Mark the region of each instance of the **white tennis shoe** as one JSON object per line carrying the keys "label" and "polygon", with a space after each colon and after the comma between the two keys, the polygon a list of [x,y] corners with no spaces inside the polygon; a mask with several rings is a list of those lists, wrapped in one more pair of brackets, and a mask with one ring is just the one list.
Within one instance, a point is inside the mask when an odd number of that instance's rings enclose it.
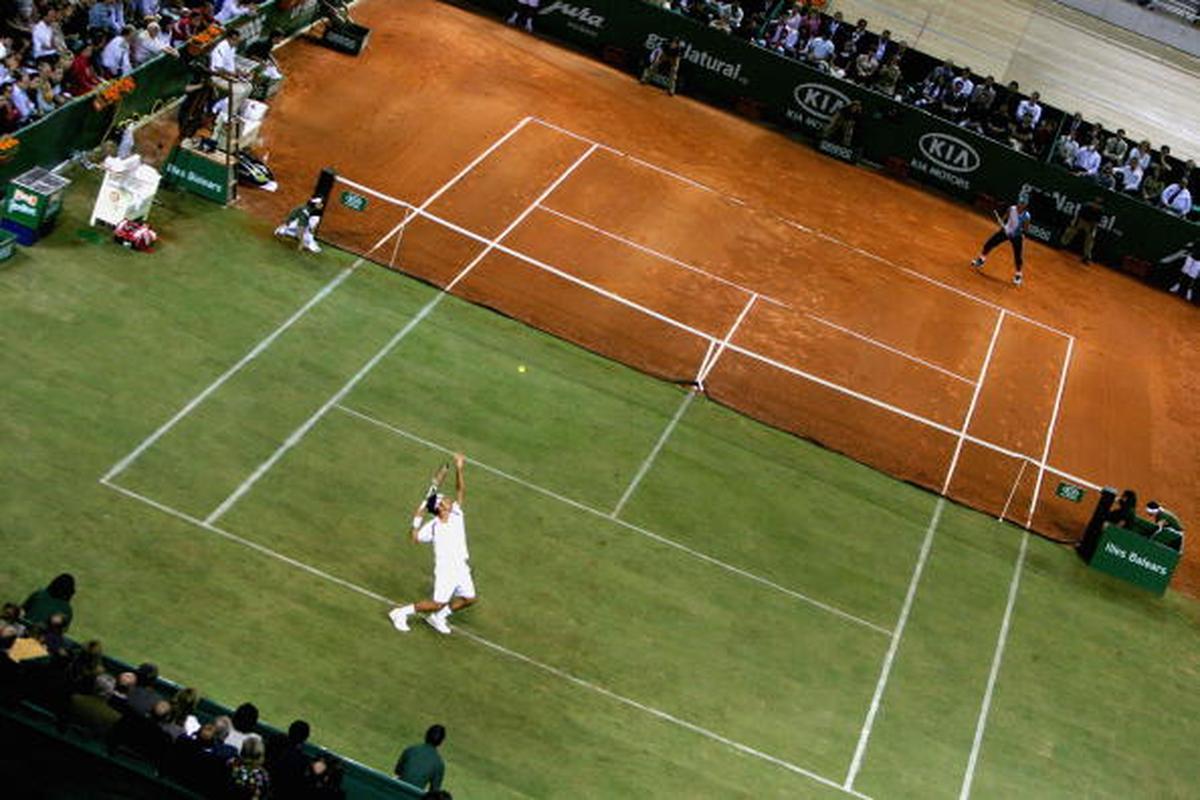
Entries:
{"label": "white tennis shoe", "polygon": [[444,635],[451,635],[451,629],[445,619],[435,612],[426,616],[425,621],[438,632]]}
{"label": "white tennis shoe", "polygon": [[1013,281],[1014,286],[1020,286],[1022,283],[1022,274],[1019,272],[1014,274]]}
{"label": "white tennis shoe", "polygon": [[971,261],[970,266],[978,270],[982,269],[985,262],[985,259],[981,257],[977,257]]}
{"label": "white tennis shoe", "polygon": [[407,619],[407,615],[403,613],[399,607],[388,612],[388,616],[394,626],[398,631],[405,632],[411,631]]}

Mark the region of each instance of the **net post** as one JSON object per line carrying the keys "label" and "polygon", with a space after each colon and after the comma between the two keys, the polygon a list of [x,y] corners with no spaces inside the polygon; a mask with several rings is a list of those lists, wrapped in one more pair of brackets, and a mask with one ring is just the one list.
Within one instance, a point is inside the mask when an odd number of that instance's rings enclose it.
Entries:
{"label": "net post", "polygon": [[[321,209],[327,209],[330,195],[337,177],[336,171],[330,167],[324,167],[319,174],[314,185],[310,198],[319,198],[321,201]],[[318,234],[320,226],[319,220],[316,227],[313,232],[314,237]],[[322,218],[326,215],[323,210]]]}

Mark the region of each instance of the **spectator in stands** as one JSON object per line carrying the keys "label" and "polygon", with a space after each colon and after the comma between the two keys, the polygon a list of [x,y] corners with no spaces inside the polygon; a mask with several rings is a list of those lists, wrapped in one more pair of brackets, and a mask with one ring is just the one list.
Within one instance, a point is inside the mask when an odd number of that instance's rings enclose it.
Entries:
{"label": "spectator in stands", "polygon": [[1032,155],[1036,155],[1036,129],[1032,117],[1027,116],[1012,124],[1010,135],[1010,146],[1021,152]]}
{"label": "spectator in stands", "polygon": [[134,66],[139,66],[149,61],[160,54],[165,53],[174,57],[177,53],[170,43],[171,39],[170,35],[161,29],[160,24],[156,21],[150,21],[136,36],[133,42],[131,60]]}
{"label": "spectator in stands", "polygon": [[11,101],[18,114],[18,125],[24,124],[37,117],[37,105],[30,92],[32,85],[31,78],[28,72],[22,69],[17,75],[15,81],[12,85]]}
{"label": "spectator in stands", "polygon": [[981,122],[986,119],[996,101],[997,95],[993,76],[989,75],[985,77],[983,81],[974,87],[968,103],[968,116],[972,119]]}
{"label": "spectator in stands", "polygon": [[0,706],[7,705],[17,699],[21,694],[24,675],[20,664],[10,657],[11,649],[19,637],[19,632],[15,626],[8,624],[0,625]]}
{"label": "spectator in stands", "polygon": [[988,117],[985,127],[986,134],[995,141],[1007,142],[1012,128],[1010,117],[1002,103],[996,103]]}
{"label": "spectator in stands", "polygon": [[215,17],[216,21],[222,25],[226,25],[231,21],[247,14],[254,13],[258,8],[251,2],[242,3],[241,0],[225,0],[221,6]]}
{"label": "spectator in stands", "polygon": [[240,749],[246,737],[253,733],[258,721],[259,711],[252,703],[243,703],[235,711],[231,721],[231,728],[224,742],[235,749]]}
{"label": "spectator in stands", "polygon": [[[1174,215],[1186,218],[1192,209],[1193,199],[1188,185],[1176,182],[1167,186],[1160,195],[1160,201],[1163,208]],[[1153,165],[1159,168],[1161,173],[1160,164]]]}
{"label": "spectator in stands", "polygon": [[851,63],[849,76],[857,82],[866,85],[870,84],[880,69],[880,64],[874,57],[873,51],[868,49],[860,53]]}
{"label": "spectator in stands", "polygon": [[1031,94],[1029,98],[1019,101],[1015,115],[1015,120],[1019,123],[1026,119],[1031,120],[1031,127],[1036,126],[1040,120],[1044,109],[1040,103],[1040,94],[1036,91]]}
{"label": "spectator in stands", "polygon": [[912,102],[918,108],[937,109],[949,83],[943,74],[934,69],[917,88],[917,92]]}
{"label": "spectator in stands", "polygon": [[952,121],[956,121],[963,117],[966,113],[971,96],[974,90],[974,85],[965,69],[959,75],[952,79],[942,99],[942,113]]}
{"label": "spectator in stands", "polygon": [[270,776],[264,766],[265,749],[262,737],[253,733],[246,736],[242,742],[239,755],[230,762],[230,783],[232,790],[232,797],[247,800],[256,800],[267,797],[270,791]]}
{"label": "spectator in stands", "polygon": [[803,52],[803,59],[816,68],[824,72],[830,72],[832,68],[832,60],[835,50],[834,44],[829,39],[818,33],[809,40]]}
{"label": "spectator in stands", "polygon": [[107,735],[121,718],[121,713],[111,706],[111,700],[116,688],[116,678],[106,673],[101,673],[95,677],[90,691],[71,694],[68,706],[68,717],[70,721],[82,727],[94,736],[102,737]]}
{"label": "spectator in stands", "polygon": [[1077,151],[1072,169],[1075,174],[1080,175],[1094,176],[1098,173],[1101,162],[1101,157],[1097,148],[1097,140],[1093,138]]}
{"label": "spectator in stands", "polygon": [[1063,135],[1058,140],[1055,147],[1055,152],[1054,156],[1061,165],[1068,169],[1073,170],[1076,163],[1076,159],[1080,149],[1080,145],[1074,137],[1067,135]]}
{"label": "spectator in stands", "polygon": [[339,759],[327,754],[323,754],[309,765],[305,780],[304,788],[306,800],[343,800],[346,796],[342,786],[344,772],[342,763]]}
{"label": "spectator in stands", "polygon": [[21,116],[14,106],[12,100],[15,83],[9,82],[0,86],[0,133],[13,133],[21,126]]}
{"label": "spectator in stands", "polygon": [[62,34],[58,26],[58,12],[56,8],[50,6],[33,26],[31,30],[31,50],[30,54],[35,61],[51,60],[56,61],[65,50],[65,43],[62,38]]}
{"label": "spectator in stands", "polygon": [[131,74],[133,67],[131,57],[134,38],[136,33],[134,27],[126,26],[119,35],[115,35],[110,39],[101,52],[100,60],[103,72],[108,78],[115,78]]}
{"label": "spectator in stands", "polygon": [[1064,122],[1062,129],[1062,135],[1071,137],[1077,141],[1086,133],[1087,124],[1084,121],[1081,112],[1075,111],[1071,117]]}
{"label": "spectator in stands", "polygon": [[64,104],[69,98],[63,93],[62,84],[62,70],[49,62],[44,61],[39,64],[39,72],[32,82],[32,87],[39,114],[44,116]]}
{"label": "spectator in stands", "polygon": [[1116,166],[1125,164],[1129,148],[1128,143],[1125,137],[1126,133],[1124,129],[1118,129],[1115,134],[1110,134],[1103,144],[1102,156],[1105,162],[1112,164]]}
{"label": "spectator in stands", "polygon": [[[890,98],[896,98],[902,76],[899,56],[892,56],[880,69],[872,88]],[[870,55],[874,59],[874,50]]]}
{"label": "spectator in stands", "polygon": [[1149,203],[1158,203],[1158,199],[1166,188],[1166,177],[1163,173],[1163,168],[1157,164],[1151,164],[1141,179],[1141,199]]}
{"label": "spectator in stands", "polygon": [[148,717],[156,704],[163,699],[155,688],[158,676],[158,670],[154,664],[147,662],[140,665],[135,672],[136,684],[128,691],[127,698],[129,712],[141,717]]}
{"label": "spectator in stands", "polygon": [[281,797],[294,797],[301,796],[309,773],[310,762],[303,750],[304,745],[310,735],[310,726],[303,719],[291,722],[286,735],[271,743],[268,753],[267,767],[271,778],[274,793]]}
{"label": "spectator in stands", "polygon": [[872,48],[875,59],[885,65],[893,54],[898,54],[897,45],[892,41],[890,30],[884,30],[866,45]]}
{"label": "spectator in stands", "polygon": [[34,626],[44,625],[54,613],[62,614],[65,619],[64,631],[68,629],[74,616],[71,605],[76,589],[75,578],[67,572],[55,577],[48,586],[32,593],[22,605],[23,615],[26,621]]}
{"label": "spectator in stands", "polygon": [[225,767],[231,759],[238,755],[239,749],[226,742],[232,727],[232,722],[228,716],[221,715],[215,718],[210,725],[203,726],[197,736],[202,744],[202,754],[209,762],[217,765],[223,773]]}
{"label": "spectator in stands", "polygon": [[1163,144],[1153,157],[1153,162],[1161,166],[1162,172],[1165,176],[1170,176],[1174,170],[1170,160],[1171,153],[1170,146]]}
{"label": "spectator in stands", "polygon": [[89,13],[88,22],[88,30],[93,31],[98,31],[108,34],[120,34],[126,26],[123,6],[120,0],[96,0]]}
{"label": "spectator in stands", "polygon": [[1138,157],[1130,156],[1124,165],[1114,170],[1117,181],[1117,190],[1131,194],[1136,193],[1142,183],[1143,173]]}
{"label": "spectator in stands", "polygon": [[1153,158],[1153,152],[1149,140],[1142,140],[1137,146],[1130,151],[1129,156],[1137,159],[1141,168],[1144,173],[1148,172]]}
{"label": "spectator in stands", "polygon": [[193,735],[200,728],[200,724],[195,714],[200,699],[197,690],[193,688],[185,688],[174,694],[169,703],[169,713],[162,726],[164,731],[168,733],[172,739]]}
{"label": "spectator in stands", "polygon": [[436,724],[427,729],[424,743],[410,746],[403,751],[395,767],[395,774],[401,780],[423,790],[427,787],[435,790],[440,789],[444,778],[444,763],[437,749],[444,742],[446,731],[442,725]]}
{"label": "spectator in stands", "polygon": [[1093,178],[1100,187],[1107,190],[1115,191],[1117,187],[1117,180],[1114,169],[1111,163],[1103,163],[1098,173]]}
{"label": "spectator in stands", "polygon": [[5,602],[0,610],[0,626],[7,625],[12,626],[17,632],[18,638],[25,635],[25,626],[21,623],[22,615],[21,606],[13,602]]}
{"label": "spectator in stands", "polygon": [[101,82],[93,66],[94,47],[89,42],[75,55],[64,78],[64,85],[67,92],[76,97],[84,95],[96,88]]}
{"label": "spectator in stands", "polygon": [[172,46],[179,47],[185,44],[190,38],[203,31],[206,26],[202,13],[198,10],[192,9],[185,15],[180,17],[169,30]]}
{"label": "spectator in stands", "polygon": [[1092,259],[1097,231],[1105,213],[1103,198],[1098,195],[1089,202],[1078,207],[1074,219],[1065,231],[1061,240],[1061,244],[1064,248],[1069,246],[1078,235],[1082,233],[1084,237],[1082,253],[1082,260],[1083,264],[1089,264]]}

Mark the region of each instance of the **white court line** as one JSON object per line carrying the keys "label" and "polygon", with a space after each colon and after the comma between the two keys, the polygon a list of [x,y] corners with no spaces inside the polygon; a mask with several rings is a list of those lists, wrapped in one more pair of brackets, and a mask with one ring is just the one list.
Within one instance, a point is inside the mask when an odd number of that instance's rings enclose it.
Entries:
{"label": "white court line", "polygon": [[714,281],[749,294],[758,294],[761,299],[786,308],[792,308],[786,302],[758,292],[748,287],[654,249],[549,206],[542,205],[540,210],[558,217],[598,234],[686,270],[702,275]]}
{"label": "white court line", "polygon": [[756,205],[668,169],[628,154],[620,150],[548,122],[538,117],[533,117],[532,122],[584,142],[596,144],[600,149],[714,195],[723,200],[734,202],[776,219],[796,229],[825,239],[921,280],[995,310],[1005,310],[1008,315],[1045,329],[1064,337],[1071,337],[1069,333],[1048,324],[1027,316],[910,268],[896,263],[884,257],[853,245],[839,238],[809,227],[777,212]]}
{"label": "white court line", "polygon": [[[872,800],[867,795],[844,789],[832,780],[793,763],[750,747],[691,722],[619,694],[597,684],[518,652],[458,627],[457,632],[459,636],[610,699],[729,747],[736,751],[759,759],[832,788],[838,789],[861,800]],[[216,526],[102,478],[100,482],[112,490],[148,505],[161,512],[327,581],[384,604],[394,606],[399,604],[390,598]]]}
{"label": "white court line", "polygon": [[970,426],[986,377],[1006,312],[1002,310],[998,315],[995,327],[988,346],[978,379],[975,383],[975,388],[964,419],[960,434],[947,473],[941,492],[944,497],[947,493],[964,445],[965,437]]}
{"label": "white court line", "polygon": [[618,517],[625,505],[632,496],[683,416],[695,398],[696,392],[688,390],[684,399],[647,456],[639,467],[634,477],[628,485],[610,515],[614,518]]}
{"label": "white court line", "polygon": [[1047,430],[1042,456],[1038,462],[1039,470],[1025,526],[1027,530],[1031,527],[1038,502],[1040,490],[1046,470],[1046,464],[1052,444],[1055,429],[1059,415],[1069,368],[1073,353],[1075,338],[1071,337],[1068,342],[1050,421]]}
{"label": "white court line", "polygon": [[[765,294],[761,294],[750,288],[683,261],[571,215],[548,206],[542,206],[541,210],[647,254],[695,273],[700,274],[722,284],[749,294],[757,294],[763,300],[790,310],[795,310],[790,304]],[[840,325],[807,311],[797,311],[802,315],[818,323],[957,380],[974,385],[974,381],[945,368],[854,330]]]}
{"label": "white court line", "polygon": [[[892,635],[888,629],[794,590],[785,587],[779,584],[637,525],[528,481],[505,471],[473,459],[468,460],[472,465],[518,485],[576,509],[609,521],[631,531],[729,572],[755,582],[841,618],[885,635]],[[452,455],[454,450],[344,405],[337,405],[337,409],[368,423],[431,449]]]}
{"label": "white court line", "polygon": [[854,782],[861,768],[876,716],[879,710],[906,624],[909,617],[916,593],[946,501],[944,497],[939,497],[935,506],[904,601],[898,622],[892,634],[891,640],[858,741],[843,787],[847,790],[852,790]]}
{"label": "white court line", "polygon": [[997,522],[1003,522],[1007,516],[1008,512],[1019,486],[1024,473],[1030,461],[1026,459],[1022,459],[1020,468],[1011,488],[1005,503],[997,518]]}
{"label": "white court line", "polygon": [[[327,412],[343,398],[422,321],[431,313],[462,279],[468,274],[508,235],[536,209],[537,205],[547,197],[579,167],[597,149],[593,146],[586,151],[551,183],[535,201],[531,204],[496,237],[488,242],[483,250],[465,267],[378,351],[334,394],[302,424],[228,496],[206,517],[205,523],[214,523],[231,508],[293,447],[308,433]],[[414,216],[425,213],[419,209],[414,209]]]}
{"label": "white court line", "polygon": [[759,298],[758,294],[752,294],[748,301],[724,338],[711,354],[702,364],[695,380],[698,387],[703,391],[705,381],[714,368],[735,334]]}
{"label": "white court line", "polygon": [[[311,309],[340,286],[367,258],[363,256],[356,259],[350,266],[343,270],[270,334],[261,340],[237,362],[187,403],[174,415],[105,473],[103,480],[112,480],[125,470],[150,447],[225,383],[269,347],[273,342]],[[478,155],[461,170],[426,199],[418,208],[423,211],[529,123],[532,118],[527,116]],[[400,223],[371,247],[368,255],[379,247],[416,215],[410,211]]]}
{"label": "white court line", "polygon": [[988,679],[977,722],[974,738],[960,792],[960,800],[968,800],[970,794],[995,687],[1002,661],[1018,590],[1030,534],[1026,533],[1022,537],[1019,553],[1010,584],[1007,602]]}

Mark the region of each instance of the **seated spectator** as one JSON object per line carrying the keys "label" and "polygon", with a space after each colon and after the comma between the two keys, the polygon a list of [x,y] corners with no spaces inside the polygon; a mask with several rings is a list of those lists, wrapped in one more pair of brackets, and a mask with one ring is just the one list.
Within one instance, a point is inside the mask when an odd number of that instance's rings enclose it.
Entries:
{"label": "seated spectator", "polygon": [[1101,162],[1101,157],[1097,148],[1097,140],[1093,138],[1077,151],[1072,169],[1075,174],[1093,176],[1098,173]]}
{"label": "seated spectator", "polygon": [[998,141],[1006,142],[1009,138],[1013,126],[1010,121],[1010,117],[1003,104],[997,103],[993,108],[985,125],[986,134],[991,138]]}
{"label": "seated spectator", "polygon": [[1018,104],[1015,115],[1015,120],[1019,123],[1026,119],[1031,120],[1031,128],[1036,126],[1041,118],[1043,108],[1040,103],[1040,94],[1037,92],[1033,92],[1028,99],[1021,100]]}
{"label": "seated spectator", "polygon": [[250,2],[242,3],[241,0],[225,0],[217,13],[215,18],[217,22],[224,26],[233,20],[245,15],[253,13],[257,10],[257,6]]}
{"label": "seated spectator", "polygon": [[1153,157],[1153,152],[1149,140],[1142,140],[1137,146],[1130,151],[1129,156],[1137,159],[1143,172],[1147,172],[1151,164]]}
{"label": "seated spectator", "polygon": [[115,78],[130,74],[133,68],[131,59],[132,45],[136,31],[127,25],[121,32],[110,39],[101,52],[100,61],[104,74],[109,78]]}
{"label": "seated spectator", "polygon": [[101,643],[96,640],[91,640],[73,653],[68,666],[68,676],[73,691],[87,693],[92,691],[97,677],[106,673],[103,661],[103,651]]}
{"label": "seated spectator", "polygon": [[1116,189],[1117,182],[1113,167],[1111,163],[1104,163],[1097,174],[1093,176],[1098,185],[1102,188],[1111,191]]}
{"label": "seated spectator", "polygon": [[1140,193],[1141,199],[1149,203],[1157,203],[1166,186],[1166,177],[1158,164],[1152,164],[1144,173]]}
{"label": "seated spectator", "polygon": [[158,676],[157,667],[151,663],[142,663],[135,672],[135,685],[129,689],[126,697],[128,712],[140,717],[148,717],[157,703],[163,699],[155,687]]}
{"label": "seated spectator", "polygon": [[14,133],[22,124],[20,114],[13,105],[12,99],[14,84],[10,82],[0,86],[0,133]]}
{"label": "seated spectator", "polygon": [[875,59],[882,64],[887,64],[892,55],[901,55],[900,50],[895,42],[892,41],[890,30],[884,30],[876,37],[865,46],[872,48]]}
{"label": "seated spectator", "polygon": [[70,573],[64,573],[55,577],[48,586],[32,593],[22,605],[23,615],[26,621],[34,626],[44,625],[53,614],[62,614],[65,620],[64,631],[69,629],[73,616],[71,602],[76,590],[75,579]]}
{"label": "seated spectator", "polygon": [[304,720],[297,720],[292,722],[285,737],[279,737],[269,748],[267,765],[274,793],[281,797],[296,797],[302,795],[308,775],[310,765],[308,757],[304,753],[303,748],[310,735],[310,727]]}
{"label": "seated spectator", "polygon": [[917,107],[929,109],[938,107],[947,87],[947,83],[934,71],[917,87],[917,94],[911,103]]}
{"label": "seated spectator", "polygon": [[246,737],[253,733],[258,721],[259,711],[252,703],[243,703],[235,711],[231,721],[231,728],[225,740],[226,744],[239,750]]}
{"label": "seated spectator", "polygon": [[21,665],[10,657],[10,651],[19,637],[19,633],[16,627],[10,624],[1,624],[0,629],[0,706],[7,705],[18,699],[23,692],[23,683],[24,677]]}
{"label": "seated spectator", "polygon": [[32,81],[28,72],[21,70],[16,77],[13,84],[10,98],[12,105],[16,110],[18,117],[18,125],[23,125],[38,117],[36,101],[31,95]]}
{"label": "seated spectator", "polygon": [[54,613],[39,633],[39,640],[47,652],[52,658],[60,660],[60,665],[64,671],[68,668],[71,660],[71,654],[65,632],[65,616],[60,613]]}
{"label": "seated spectator", "polygon": [[165,732],[169,734],[173,740],[192,735],[199,730],[200,724],[195,714],[200,699],[197,691],[193,688],[184,688],[176,693],[169,702],[169,711],[161,726]]}
{"label": "seated spectator", "polygon": [[989,75],[979,84],[974,87],[968,103],[968,116],[972,119],[982,121],[986,119],[996,101],[997,95],[993,76]]}
{"label": "seated spectator", "polygon": [[64,93],[62,87],[62,70],[47,61],[39,63],[39,71],[38,76],[34,78],[32,87],[39,114],[44,116],[64,104],[69,99]]}
{"label": "seated spectator", "polygon": [[305,778],[303,797],[309,800],[344,800],[346,795],[342,787],[344,773],[342,762],[333,756],[323,754],[309,765]]}
{"label": "seated spectator", "polygon": [[[899,56],[893,56],[880,68],[872,88],[888,97],[895,98],[897,94],[902,75]],[[870,56],[874,58],[873,51]]]}
{"label": "seated spectator", "polygon": [[1144,175],[1137,156],[1130,156],[1125,165],[1114,170],[1117,180],[1117,188],[1121,191],[1132,194],[1138,191]]}
{"label": "seated spectator", "polygon": [[1026,116],[1013,124],[1010,135],[1010,146],[1019,151],[1031,155],[1036,155],[1035,135],[1036,131],[1032,117]]}
{"label": "seated spectator", "polygon": [[974,87],[973,82],[965,75],[965,69],[962,74],[951,81],[942,98],[941,104],[943,113],[948,119],[955,121],[965,115]]}
{"label": "seated spectator", "polygon": [[1105,162],[1112,164],[1115,166],[1125,164],[1129,146],[1125,136],[1126,134],[1124,129],[1118,129],[1116,133],[1108,136],[1103,145],[1102,156]]}
{"label": "seated spectator", "polygon": [[86,44],[75,56],[64,78],[65,88],[71,95],[77,97],[82,96],[93,90],[100,85],[101,81],[92,64],[94,49],[91,44]]}
{"label": "seated spectator", "polygon": [[428,788],[436,790],[440,789],[444,776],[444,762],[436,749],[444,742],[446,732],[444,726],[435,724],[426,731],[424,743],[410,746],[403,751],[395,767],[395,773],[398,778],[422,790]]}
{"label": "seated spectator", "polygon": [[810,39],[803,52],[803,57],[805,61],[823,71],[827,72],[831,71],[834,52],[834,44],[822,35],[818,34]]}
{"label": "seated spectator", "polygon": [[270,777],[264,766],[265,750],[262,738],[257,734],[249,734],[243,740],[239,755],[230,762],[230,785],[232,790],[231,797],[240,799],[253,800],[268,797],[270,790]]}
{"label": "seated spectator", "polygon": [[[1175,182],[1167,186],[1160,195],[1161,206],[1170,213],[1177,216],[1186,217],[1192,211],[1193,199],[1188,185]],[[1159,167],[1161,173],[1161,166],[1155,163],[1154,167]]]}
{"label": "seated spectator", "polygon": [[45,60],[56,61],[60,55],[67,51],[61,30],[58,25],[59,12],[55,7],[49,7],[33,26],[31,30],[31,46],[30,55],[36,61],[40,62]]}
{"label": "seated spectator", "polygon": [[171,38],[169,34],[163,31],[157,21],[152,21],[147,24],[146,28],[137,33],[132,45],[131,60],[134,66],[139,66],[164,53],[174,56],[178,53],[170,44]]}
{"label": "seated spectator", "polygon": [[1054,157],[1065,168],[1073,170],[1076,163],[1076,159],[1080,149],[1080,145],[1074,137],[1066,135],[1062,135],[1056,143]]}
{"label": "seated spectator", "polygon": [[1083,120],[1081,112],[1076,111],[1072,115],[1063,125],[1062,131],[1062,135],[1071,137],[1078,141],[1085,138],[1086,130],[1089,126]]}
{"label": "seated spectator", "polygon": [[1040,159],[1051,150],[1054,144],[1054,139],[1057,129],[1057,124],[1054,120],[1043,118],[1035,130],[1033,144],[1035,152]]}
{"label": "seated spectator", "polygon": [[873,51],[865,50],[852,61],[849,74],[852,79],[862,84],[870,84],[880,69],[880,64],[874,57]]}
{"label": "seated spectator", "polygon": [[89,691],[73,693],[69,699],[67,717],[70,722],[83,728],[90,734],[97,737],[106,737],[121,717],[121,713],[111,706],[110,702],[116,687],[116,680],[111,674],[101,673],[95,677]]}
{"label": "seated spectator", "polygon": [[7,625],[12,626],[17,632],[18,638],[25,635],[26,630],[24,624],[22,624],[22,613],[21,608],[18,604],[11,602],[5,602],[0,610],[0,626]]}

